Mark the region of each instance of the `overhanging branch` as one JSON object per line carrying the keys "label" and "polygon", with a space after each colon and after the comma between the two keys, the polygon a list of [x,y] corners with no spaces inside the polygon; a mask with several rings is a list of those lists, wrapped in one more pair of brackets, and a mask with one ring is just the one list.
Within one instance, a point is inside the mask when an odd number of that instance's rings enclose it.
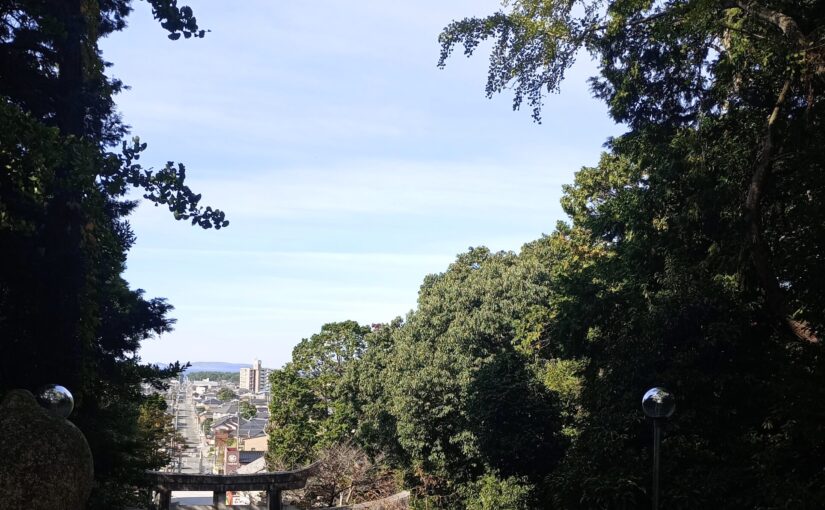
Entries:
{"label": "overhanging branch", "polygon": [[770,173],[775,151],[775,137],[776,123],[791,87],[791,81],[789,77],[784,82],[774,107],[768,119],[762,146],[752,177],[745,204],[749,220],[750,240],[752,247],[752,260],[759,279],[765,291],[768,306],[771,312],[781,320],[792,334],[802,340],[818,344],[819,340],[807,324],[796,320],[789,316],[784,298],[770,259],[770,250],[762,234],[761,201],[767,179]]}

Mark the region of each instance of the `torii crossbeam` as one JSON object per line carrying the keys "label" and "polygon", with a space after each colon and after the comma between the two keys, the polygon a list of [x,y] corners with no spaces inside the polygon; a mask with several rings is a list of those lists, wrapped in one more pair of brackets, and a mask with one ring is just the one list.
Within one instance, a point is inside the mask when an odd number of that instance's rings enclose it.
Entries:
{"label": "torii crossbeam", "polygon": [[159,497],[159,510],[169,510],[171,501],[171,492],[175,490],[206,491],[213,491],[213,503],[217,509],[226,507],[219,500],[221,494],[227,491],[248,490],[267,491],[268,510],[282,510],[281,494],[282,490],[304,488],[308,477],[316,470],[318,462],[301,469],[292,471],[246,474],[220,475],[172,473],[150,471],[146,473],[152,488]]}

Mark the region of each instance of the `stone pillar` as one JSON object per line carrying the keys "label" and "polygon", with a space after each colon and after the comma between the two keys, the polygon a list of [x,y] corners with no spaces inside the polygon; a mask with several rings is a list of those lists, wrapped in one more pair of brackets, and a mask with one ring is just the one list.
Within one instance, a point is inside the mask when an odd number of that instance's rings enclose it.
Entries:
{"label": "stone pillar", "polygon": [[282,510],[281,493],[281,489],[277,488],[268,488],[267,492],[268,510]]}
{"label": "stone pillar", "polygon": [[32,393],[25,390],[12,390],[7,393],[0,404],[0,484],[0,507],[12,509],[41,510],[84,510],[93,482],[93,464],[91,452],[85,438],[78,428],[64,418],[52,415],[39,405]]}
{"label": "stone pillar", "polygon": [[216,508],[223,508],[225,501],[225,491],[219,491],[215,490],[217,491],[213,491],[213,506]]}

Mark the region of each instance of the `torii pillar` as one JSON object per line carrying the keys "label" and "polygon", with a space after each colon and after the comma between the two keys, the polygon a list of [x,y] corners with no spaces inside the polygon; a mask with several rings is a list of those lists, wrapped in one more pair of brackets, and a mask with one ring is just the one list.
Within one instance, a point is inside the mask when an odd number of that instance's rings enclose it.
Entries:
{"label": "torii pillar", "polygon": [[276,488],[270,487],[267,491],[268,510],[283,510],[282,502],[281,497],[281,488]]}

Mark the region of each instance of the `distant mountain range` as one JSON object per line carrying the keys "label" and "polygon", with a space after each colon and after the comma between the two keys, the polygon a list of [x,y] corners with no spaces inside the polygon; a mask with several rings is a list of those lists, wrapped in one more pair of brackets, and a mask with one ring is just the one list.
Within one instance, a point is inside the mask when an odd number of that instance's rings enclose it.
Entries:
{"label": "distant mountain range", "polygon": [[245,364],[221,362],[192,362],[190,367],[184,372],[189,373],[208,371],[219,372],[238,372],[242,368],[251,368],[252,364]]}

